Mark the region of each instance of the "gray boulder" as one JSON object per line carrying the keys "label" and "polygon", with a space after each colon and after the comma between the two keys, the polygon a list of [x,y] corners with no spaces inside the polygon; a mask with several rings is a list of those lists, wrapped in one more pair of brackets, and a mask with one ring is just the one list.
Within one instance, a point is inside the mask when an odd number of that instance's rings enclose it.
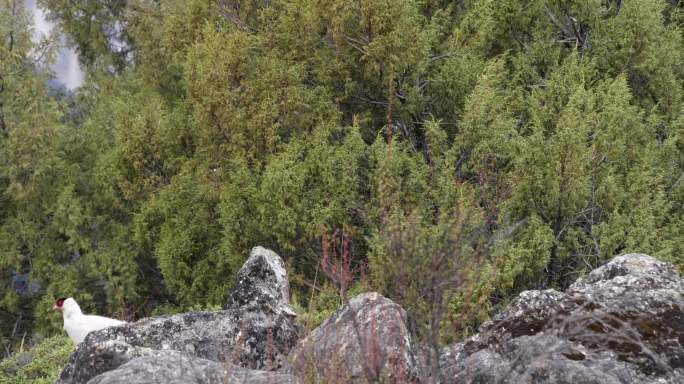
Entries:
{"label": "gray boulder", "polygon": [[155,384],[159,383],[176,384],[222,384],[226,383],[237,384],[294,384],[298,383],[294,377],[288,374],[270,371],[249,370],[226,362],[220,363],[205,359],[191,357],[177,351],[160,351],[156,355],[138,358],[120,366],[115,370],[108,371],[91,379],[87,384]]}
{"label": "gray boulder", "polygon": [[236,284],[225,310],[210,312],[192,312],[176,315],[147,318],[134,323],[90,333],[73,354],[60,376],[59,383],[83,383],[96,376],[142,356],[156,356],[158,351],[178,351],[190,357],[196,357],[216,362],[228,362],[248,369],[276,370],[282,368],[290,350],[297,342],[301,328],[295,321],[295,314],[289,303],[289,287],[282,261],[278,255],[261,247],[255,247],[251,252],[250,257],[239,272]]}
{"label": "gray boulder", "polygon": [[91,378],[102,373],[115,369],[131,360],[144,356],[155,356],[165,351],[160,351],[149,348],[133,346],[125,342],[114,340],[105,340],[101,342],[94,343],[90,343],[85,340],[71,356],[66,366],[61,373],[57,383],[85,383]]}
{"label": "gray boulder", "polygon": [[257,312],[268,311],[275,314],[280,314],[294,318],[296,314],[290,306],[289,297],[289,281],[281,258],[273,251],[260,247],[255,247],[252,251],[249,258],[239,272],[231,294],[225,308],[253,308]]}
{"label": "gray boulder", "polygon": [[452,345],[444,349],[440,357],[440,365],[445,383],[497,382],[502,383],[684,383],[684,282],[671,265],[642,254],[630,254],[615,258],[577,281],[564,293],[552,290],[523,292],[502,312],[481,327],[479,333],[465,342]]}
{"label": "gray boulder", "polygon": [[365,293],[352,298],[347,305],[337,311],[328,319],[297,344],[290,357],[293,369],[299,376],[308,382],[323,383],[406,383],[417,382],[419,371],[413,344],[406,325],[406,313],[399,305],[377,293]]}

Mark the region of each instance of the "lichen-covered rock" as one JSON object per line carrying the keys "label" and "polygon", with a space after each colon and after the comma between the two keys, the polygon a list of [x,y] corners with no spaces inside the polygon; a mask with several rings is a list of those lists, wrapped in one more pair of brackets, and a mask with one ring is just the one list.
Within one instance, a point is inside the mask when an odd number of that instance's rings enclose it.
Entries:
{"label": "lichen-covered rock", "polygon": [[[210,312],[191,312],[177,315],[148,318],[121,326],[90,333],[79,346],[60,376],[60,383],[82,383],[96,375],[116,367],[138,357],[157,351],[175,350],[190,356],[218,362],[229,362],[241,367],[253,369],[276,370],[282,367],[290,350],[297,343],[301,327],[295,322],[294,313],[289,303],[289,287],[282,261],[278,255],[261,247],[255,247],[238,275],[238,280],[225,310]],[[93,368],[80,368],[85,365]]]}
{"label": "lichen-covered rock", "polygon": [[84,342],[71,356],[69,361],[60,376],[58,382],[80,383],[84,383],[94,376],[112,370],[133,359],[144,356],[154,356],[157,351],[149,348],[133,346],[127,343],[115,340],[106,340],[98,343],[88,343]]}
{"label": "lichen-covered rock", "polygon": [[226,383],[237,384],[298,384],[294,377],[288,374],[270,371],[249,370],[229,363],[221,363],[199,358],[195,358],[176,351],[160,351],[154,356],[141,357],[130,361],[114,370],[101,374],[91,379],[87,384],[157,384],[161,383],[170,384],[222,384]]}
{"label": "lichen-covered rock", "polygon": [[260,247],[254,247],[249,258],[238,273],[235,285],[229,298],[226,308],[253,308],[263,313],[268,309],[273,313],[280,314],[280,313],[294,317],[295,313],[289,303],[289,281],[281,258],[273,251]]}
{"label": "lichen-covered rock", "polygon": [[290,355],[293,370],[302,378],[311,382],[322,383],[334,382],[339,383],[407,383],[416,382],[419,374],[414,347],[406,325],[406,313],[400,306],[388,299],[376,293],[364,293],[350,300],[348,304],[336,312],[297,345]]}
{"label": "lichen-covered rock", "polygon": [[551,290],[523,292],[503,311],[480,328],[480,333],[463,343],[455,344],[444,349],[440,358],[440,364],[445,383],[500,382],[509,383],[527,382],[542,383],[684,383],[684,282],[670,264],[660,262],[647,255],[631,254],[618,257],[575,282],[565,293]]}
{"label": "lichen-covered rock", "polygon": [[[578,297],[600,304],[613,310],[650,311],[662,305],[669,305],[677,302],[681,303],[683,293],[684,282],[680,277],[672,264],[656,260],[650,256],[642,254],[630,254],[617,257],[601,267],[596,269],[570,286],[566,293]],[[630,305],[625,305],[628,299]]]}

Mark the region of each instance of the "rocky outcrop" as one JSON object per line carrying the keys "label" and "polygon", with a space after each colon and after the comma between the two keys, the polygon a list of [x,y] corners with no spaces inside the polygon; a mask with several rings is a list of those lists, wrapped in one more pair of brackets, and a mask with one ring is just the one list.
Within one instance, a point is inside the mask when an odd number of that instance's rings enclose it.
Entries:
{"label": "rocky outcrop", "polygon": [[451,345],[441,351],[439,362],[440,378],[434,377],[438,369],[423,369],[406,324],[406,313],[399,305],[376,293],[365,293],[354,298],[303,339],[289,300],[289,284],[281,259],[272,251],[256,247],[241,270],[224,310],[212,312],[195,312],[144,319],[138,322],[91,333],[72,355],[58,382],[102,384],[201,383],[382,383],[485,383],[684,383],[684,282],[672,266],[645,255],[635,254],[620,256],[578,280],[564,292],[550,290],[522,292],[508,307],[481,326],[479,333],[464,342]]}
{"label": "rocky outcrop", "polygon": [[248,260],[238,274],[236,285],[225,310],[212,312],[193,312],[176,315],[147,318],[131,324],[109,328],[89,334],[71,357],[58,382],[63,383],[85,383],[91,378],[142,356],[159,357],[159,351],[178,351],[189,357],[195,357],[217,362],[227,362],[243,368],[267,370],[276,370],[282,368],[289,352],[299,338],[300,327],[294,320],[294,312],[290,306],[288,281],[281,258],[273,252],[256,246],[252,251]]}
{"label": "rocky outcrop", "polygon": [[631,254],[618,257],[577,281],[564,293],[552,290],[523,292],[502,312],[481,327],[480,333],[465,342],[452,345],[444,349],[440,358],[440,364],[445,383],[497,382],[508,383],[677,383],[684,382],[684,282],[670,264],[660,262],[647,255]]}
{"label": "rocky outcrop", "polygon": [[348,304],[334,314],[299,343],[290,356],[294,371],[301,377],[316,383],[407,383],[416,382],[419,375],[414,349],[406,324],[406,313],[399,305],[376,293],[366,293],[351,299]]}

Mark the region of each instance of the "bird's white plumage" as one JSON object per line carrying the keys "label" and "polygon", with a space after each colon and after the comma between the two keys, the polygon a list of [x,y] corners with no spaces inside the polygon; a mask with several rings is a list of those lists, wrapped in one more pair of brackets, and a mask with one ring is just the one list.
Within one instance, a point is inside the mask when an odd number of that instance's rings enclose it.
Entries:
{"label": "bird's white plumage", "polygon": [[69,298],[64,301],[62,310],[64,322],[64,329],[75,344],[81,343],[90,332],[106,328],[112,326],[118,326],[126,323],[116,319],[93,315],[87,315],[83,314],[79,306],[73,298]]}

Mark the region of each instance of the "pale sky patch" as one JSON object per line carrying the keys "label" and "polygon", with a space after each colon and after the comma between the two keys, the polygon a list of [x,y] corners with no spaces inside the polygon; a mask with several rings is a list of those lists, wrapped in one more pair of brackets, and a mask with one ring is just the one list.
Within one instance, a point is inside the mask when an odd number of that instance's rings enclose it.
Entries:
{"label": "pale sky patch", "polygon": [[[52,64],[51,68],[54,72],[57,80],[64,84],[67,88],[73,90],[82,84],[84,76],[79,64],[77,55],[73,49],[67,47],[64,37],[60,38],[60,45],[56,61]],[[51,22],[46,21],[44,13],[36,4],[36,0],[24,0],[25,8],[33,14],[34,31],[33,38],[35,42],[43,36],[49,36],[54,26]]]}

